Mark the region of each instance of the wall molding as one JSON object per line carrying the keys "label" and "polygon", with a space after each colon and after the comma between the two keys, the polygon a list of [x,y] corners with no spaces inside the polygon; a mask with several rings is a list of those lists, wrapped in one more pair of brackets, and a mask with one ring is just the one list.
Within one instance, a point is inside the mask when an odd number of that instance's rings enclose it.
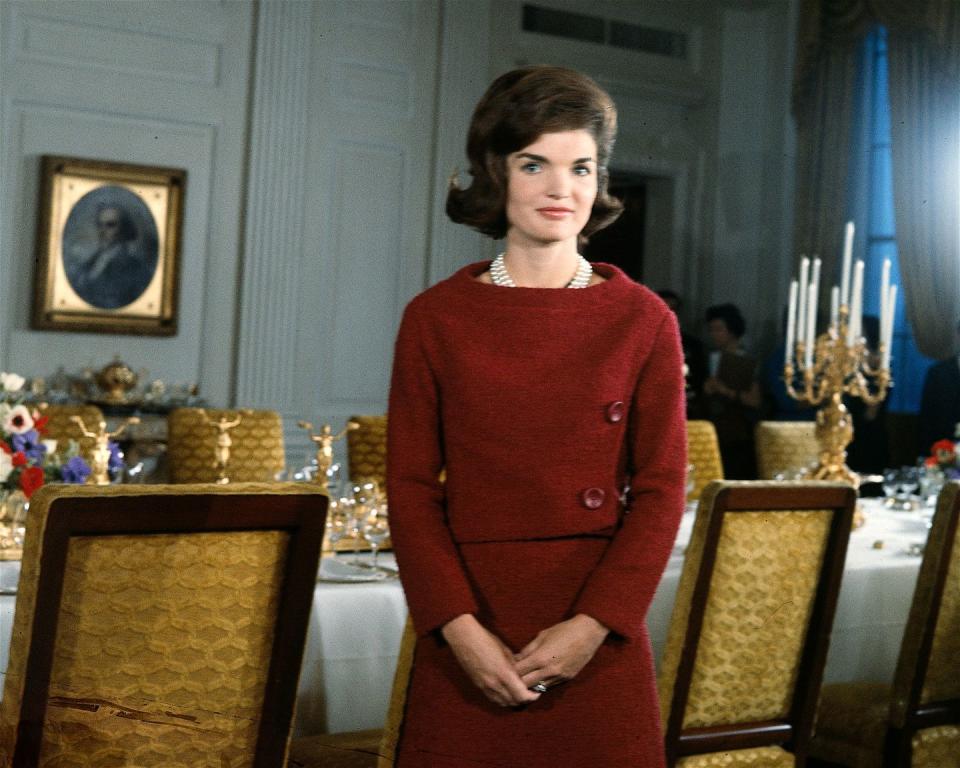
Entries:
{"label": "wall molding", "polygon": [[261,2],[256,25],[253,102],[250,126],[240,306],[238,329],[235,403],[247,407],[267,407],[286,411],[295,408],[295,373],[297,365],[298,328],[302,310],[298,303],[303,254],[304,193],[307,150],[308,96],[308,63],[310,56],[311,5],[306,3]]}

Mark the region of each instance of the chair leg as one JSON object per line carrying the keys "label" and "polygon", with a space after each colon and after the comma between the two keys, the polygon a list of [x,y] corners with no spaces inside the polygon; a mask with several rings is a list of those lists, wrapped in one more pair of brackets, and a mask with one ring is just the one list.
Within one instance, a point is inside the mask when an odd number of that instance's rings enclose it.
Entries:
{"label": "chair leg", "polygon": [[912,761],[912,730],[889,727],[886,733],[883,758],[883,768],[910,768]]}

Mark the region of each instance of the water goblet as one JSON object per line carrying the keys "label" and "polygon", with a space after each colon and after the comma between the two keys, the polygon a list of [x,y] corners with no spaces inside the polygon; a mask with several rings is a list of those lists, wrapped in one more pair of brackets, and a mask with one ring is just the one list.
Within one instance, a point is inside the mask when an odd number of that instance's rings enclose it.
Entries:
{"label": "water goblet", "polygon": [[884,506],[893,509],[896,505],[896,493],[898,489],[898,471],[895,469],[885,469],[883,472],[882,489],[885,497]]}
{"label": "water goblet", "polygon": [[326,525],[327,538],[335,556],[337,551],[336,544],[351,532],[352,514],[349,510],[351,505],[348,499],[333,499],[329,502]]}
{"label": "water goblet", "polygon": [[353,564],[362,565],[359,557],[362,538],[362,528],[365,520],[377,507],[381,502],[378,485],[372,481],[363,481],[353,485],[351,490],[352,512],[352,532],[355,538],[355,544],[353,552]]}
{"label": "water goblet", "polygon": [[379,570],[378,563],[379,548],[389,535],[389,527],[387,511],[385,506],[381,505],[373,508],[363,521],[361,531],[362,538],[369,543],[372,553],[371,569]]}
{"label": "water goblet", "polygon": [[902,510],[909,511],[915,508],[913,497],[919,486],[919,474],[917,468],[912,466],[905,466],[900,469],[898,477],[898,497],[900,501],[900,507]]}

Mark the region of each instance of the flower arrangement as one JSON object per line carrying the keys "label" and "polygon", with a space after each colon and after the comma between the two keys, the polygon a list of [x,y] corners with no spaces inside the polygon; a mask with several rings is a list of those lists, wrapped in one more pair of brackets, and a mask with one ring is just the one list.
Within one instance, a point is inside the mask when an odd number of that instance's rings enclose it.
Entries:
{"label": "flower arrangement", "polygon": [[[0,373],[0,492],[21,491],[27,499],[46,482],[84,483],[91,473],[90,466],[79,453],[79,447],[75,441],[70,442],[65,452],[56,453],[57,441],[43,438],[47,417],[24,404],[23,377],[13,373]],[[122,463],[122,455],[113,445],[110,458]]]}
{"label": "flower arrangement", "polygon": [[928,469],[938,469],[942,472],[945,479],[950,480],[960,479],[960,463],[958,459],[960,455],[960,443],[947,439],[943,439],[934,443],[931,447],[931,455],[923,462]]}

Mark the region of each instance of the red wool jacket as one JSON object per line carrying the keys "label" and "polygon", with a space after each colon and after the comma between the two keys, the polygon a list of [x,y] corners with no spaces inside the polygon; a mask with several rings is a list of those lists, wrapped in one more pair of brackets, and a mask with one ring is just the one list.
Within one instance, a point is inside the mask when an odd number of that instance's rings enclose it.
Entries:
{"label": "red wool jacket", "polygon": [[[596,534],[612,536],[603,560],[590,575],[571,613],[588,613],[622,637],[643,635],[646,613],[670,553],[684,505],[686,441],[681,348],[675,316],[657,296],[610,265],[594,265],[606,282],[584,289],[505,288],[476,281],[487,262],[467,266],[415,298],[406,308],[397,337],[389,403],[387,479],[393,541],[411,615],[421,635],[464,613],[477,612],[477,599],[461,565],[458,543],[526,540]],[[446,485],[437,479],[445,467]]]}

